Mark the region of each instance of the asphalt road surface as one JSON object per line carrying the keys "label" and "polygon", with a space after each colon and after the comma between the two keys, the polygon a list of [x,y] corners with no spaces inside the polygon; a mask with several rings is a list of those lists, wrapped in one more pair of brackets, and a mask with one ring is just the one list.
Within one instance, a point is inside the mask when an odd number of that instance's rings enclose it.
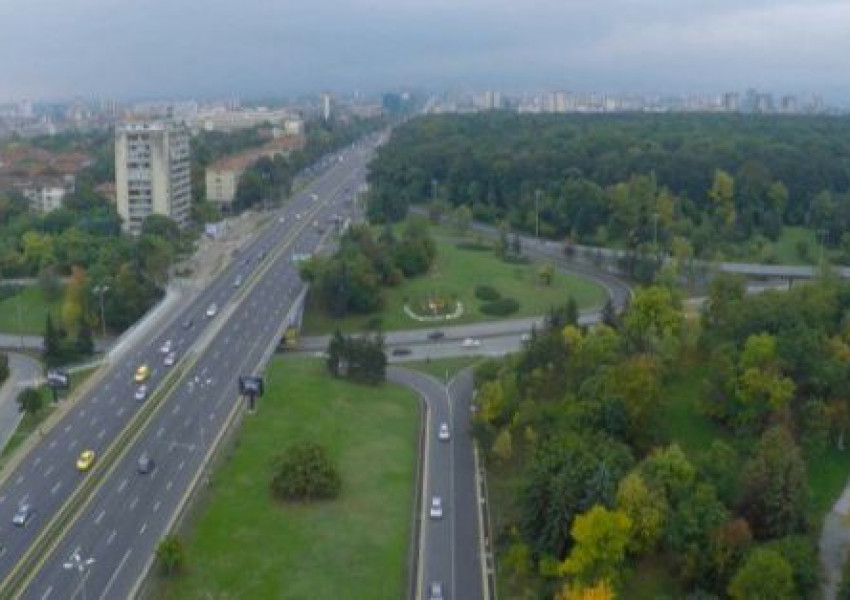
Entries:
{"label": "asphalt road surface", "polygon": [[[23,594],[27,598],[68,598],[84,594],[88,598],[126,598],[152,559],[154,548],[165,532],[191,483],[199,477],[203,456],[237,404],[236,381],[238,375],[256,371],[274,343],[291,305],[303,288],[291,254],[313,252],[322,237],[314,223],[326,228],[330,217],[350,211],[350,198],[362,182],[372,146],[346,151],[344,160],[329,163],[320,178],[277,213],[271,225],[243,249],[228,268],[154,336],[122,356],[92,393],[83,398],[0,486],[0,535],[4,545],[0,555],[0,574],[4,578],[85,477],[103,476],[103,480],[55,549],[43,558]],[[100,457],[143,404],[134,399],[133,373],[140,364],[150,365],[151,373],[147,383],[152,392],[172,367],[164,367],[160,346],[171,339],[180,359],[190,358],[178,386],[162,405],[147,428],[108,473],[77,471],[74,463],[80,451],[91,447]],[[36,513],[25,527],[12,527],[11,518],[22,501],[32,503]],[[93,560],[82,577],[64,564],[74,552]],[[158,465],[152,473],[140,476],[136,471],[137,458],[145,451]],[[207,317],[207,309],[215,303],[215,315]],[[205,347],[193,349],[198,340]]]}
{"label": "asphalt road surface", "polygon": [[[474,462],[469,424],[469,404],[472,388],[471,374],[467,373],[447,386],[430,375],[397,367],[389,367],[387,373],[388,380],[410,387],[422,397],[427,407],[426,431],[421,503],[418,578],[417,587],[423,598],[428,598],[427,587],[435,581],[443,584],[445,598],[476,600],[483,598],[475,484]],[[430,511],[433,497],[441,498],[442,517],[432,517]],[[441,424],[448,424],[450,439],[440,440],[438,434]]]}

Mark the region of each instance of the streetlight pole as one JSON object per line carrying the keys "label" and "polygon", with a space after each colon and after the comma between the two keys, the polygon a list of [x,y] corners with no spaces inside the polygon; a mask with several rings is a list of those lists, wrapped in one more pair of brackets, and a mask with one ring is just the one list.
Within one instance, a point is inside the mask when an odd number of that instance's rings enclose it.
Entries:
{"label": "streetlight pole", "polygon": [[542,192],[539,189],[535,191],[535,236],[539,244],[539,203],[540,197]]}
{"label": "streetlight pole", "polygon": [[105,339],[106,337],[105,313],[104,304],[104,295],[109,289],[109,287],[105,285],[98,285],[93,288],[93,292],[99,296],[101,317],[102,331],[102,338]]}
{"label": "streetlight pole", "polygon": [[[86,590],[85,586],[90,566],[95,562],[95,558],[88,558],[84,559],[80,557],[79,550],[76,550],[71,556],[68,561],[63,564],[63,568],[66,570],[76,570],[80,579],[78,590],[81,590],[83,600],[86,600]],[[73,597],[76,597],[76,591]]]}

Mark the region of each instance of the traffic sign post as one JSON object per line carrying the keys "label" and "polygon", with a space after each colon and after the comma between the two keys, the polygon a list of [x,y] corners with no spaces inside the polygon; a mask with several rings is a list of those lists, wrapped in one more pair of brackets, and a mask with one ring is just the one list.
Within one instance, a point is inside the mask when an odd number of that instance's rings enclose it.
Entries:
{"label": "traffic sign post", "polygon": [[70,376],[65,370],[59,369],[53,369],[48,371],[47,376],[47,385],[51,388],[54,403],[58,402],[59,390],[67,390],[70,386]]}
{"label": "traffic sign post", "polygon": [[240,395],[247,397],[248,401],[248,409],[252,414],[256,409],[256,398],[261,397],[264,393],[264,380],[261,376],[247,375],[238,377]]}

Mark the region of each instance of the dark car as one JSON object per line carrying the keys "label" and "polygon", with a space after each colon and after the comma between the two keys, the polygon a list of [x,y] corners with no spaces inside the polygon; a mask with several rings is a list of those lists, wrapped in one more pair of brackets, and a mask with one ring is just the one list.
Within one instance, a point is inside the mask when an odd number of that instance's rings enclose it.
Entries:
{"label": "dark car", "polygon": [[437,330],[430,332],[427,336],[429,340],[437,340],[442,339],[445,337],[445,333],[441,331]]}
{"label": "dark car", "polygon": [[403,356],[410,355],[412,352],[410,348],[402,347],[399,347],[392,349],[391,354],[394,356]]}
{"label": "dark car", "polygon": [[149,474],[154,470],[155,466],[155,462],[148,454],[144,453],[140,457],[137,464],[137,469],[139,474]]}
{"label": "dark car", "polygon": [[191,318],[188,318],[182,322],[182,328],[185,329],[190,329],[193,325],[193,318],[189,317]]}

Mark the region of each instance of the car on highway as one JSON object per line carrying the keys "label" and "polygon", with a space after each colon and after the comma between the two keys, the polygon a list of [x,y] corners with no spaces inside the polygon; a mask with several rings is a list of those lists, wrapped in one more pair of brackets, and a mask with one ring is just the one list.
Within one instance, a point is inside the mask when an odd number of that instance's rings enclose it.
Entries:
{"label": "car on highway", "polygon": [[445,596],[443,590],[443,586],[442,582],[434,581],[429,583],[428,588],[428,600],[445,600]]}
{"label": "car on highway", "polygon": [[168,339],[161,345],[160,349],[159,349],[162,354],[167,354],[171,352],[172,351],[172,347],[173,345],[172,340]]}
{"label": "car on highway", "polygon": [[468,337],[462,341],[462,346],[466,348],[472,348],[479,347],[481,343],[479,339]]}
{"label": "car on highway", "polygon": [[440,519],[443,517],[443,513],[442,500],[440,496],[433,496],[431,502],[429,514],[432,519]]}
{"label": "car on highway", "polygon": [[527,342],[531,341],[531,334],[529,333],[525,333],[521,335],[521,338],[520,338],[522,342]]}
{"label": "car on highway", "polygon": [[217,307],[216,303],[211,303],[208,307],[205,314],[209,318],[214,317],[217,313],[218,308]]}
{"label": "car on highway", "polygon": [[433,341],[442,339],[446,336],[444,332],[439,330],[435,330],[428,333],[427,338],[428,336],[428,339]]}
{"label": "car on highway", "polygon": [[148,390],[147,385],[143,384],[136,389],[134,396],[137,401],[143,401],[147,398]]}
{"label": "car on highway", "polygon": [[447,423],[444,422],[440,424],[438,432],[438,439],[442,441],[447,441],[450,439],[450,435],[449,428]]}
{"label": "car on highway", "polygon": [[409,355],[413,352],[410,348],[402,347],[397,347],[392,349],[391,354],[394,356],[404,356]]}
{"label": "car on highway", "polygon": [[147,380],[150,374],[150,370],[147,364],[142,364],[136,369],[134,377],[134,381],[137,383],[141,383]]}
{"label": "car on highway", "polygon": [[34,513],[32,505],[27,502],[21,502],[19,505],[12,519],[13,526],[24,527],[32,517]]}
{"label": "car on highway", "polygon": [[185,329],[190,329],[193,325],[194,322],[193,318],[189,317],[182,322],[182,328]]}
{"label": "car on highway", "polygon": [[140,474],[150,474],[154,470],[155,466],[155,462],[147,453],[143,453],[139,458],[137,464],[137,472]]}
{"label": "car on highway", "polygon": [[318,195],[314,193],[310,194],[311,200],[316,201],[318,200]]}
{"label": "car on highway", "polygon": [[235,288],[239,288],[242,284],[243,280],[242,281],[242,276],[237,276],[234,281],[233,283],[233,287]]}
{"label": "car on highway", "polygon": [[84,472],[89,470],[93,464],[96,456],[95,451],[90,449],[85,449],[87,450],[82,451],[78,458],[76,462],[76,466],[79,471]]}
{"label": "car on highway", "polygon": [[176,362],[176,352],[170,352],[170,353],[166,355],[162,363],[166,366],[173,366]]}

